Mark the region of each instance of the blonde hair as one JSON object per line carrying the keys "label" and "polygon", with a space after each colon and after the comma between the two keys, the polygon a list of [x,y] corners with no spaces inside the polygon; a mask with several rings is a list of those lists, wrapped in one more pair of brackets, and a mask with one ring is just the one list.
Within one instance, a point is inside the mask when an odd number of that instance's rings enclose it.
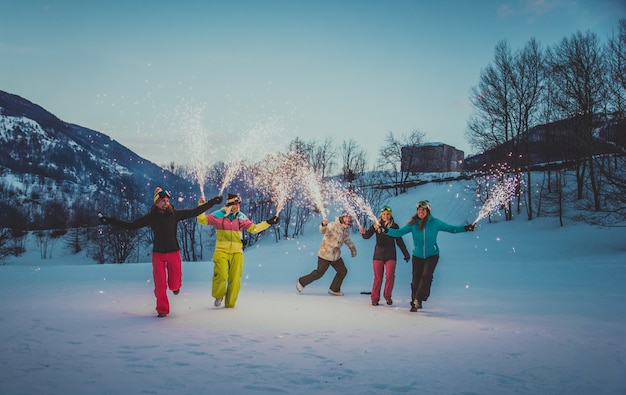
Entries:
{"label": "blonde hair", "polygon": [[378,219],[378,222],[388,228],[390,228],[395,222],[393,217],[390,213],[390,216],[389,221],[385,222],[382,218],[382,214]]}

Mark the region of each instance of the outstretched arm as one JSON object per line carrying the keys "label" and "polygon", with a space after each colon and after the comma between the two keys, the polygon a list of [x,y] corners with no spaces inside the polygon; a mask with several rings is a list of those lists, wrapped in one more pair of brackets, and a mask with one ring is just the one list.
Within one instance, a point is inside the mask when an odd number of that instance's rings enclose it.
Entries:
{"label": "outstretched arm", "polygon": [[390,236],[395,237],[400,237],[410,232],[411,232],[412,226],[413,225],[406,225],[398,229],[388,228],[384,228],[384,232]]}
{"label": "outstretched arm", "polygon": [[150,214],[149,214],[131,222],[121,220],[103,215],[102,213],[98,213],[98,217],[101,224],[118,226],[123,228],[132,230],[133,229],[138,229],[149,225]]}
{"label": "outstretched arm", "polygon": [[176,210],[177,220],[183,220],[188,218],[195,217],[203,213],[215,205],[220,203],[224,198],[221,196],[217,196],[207,201],[194,208],[180,210]]}

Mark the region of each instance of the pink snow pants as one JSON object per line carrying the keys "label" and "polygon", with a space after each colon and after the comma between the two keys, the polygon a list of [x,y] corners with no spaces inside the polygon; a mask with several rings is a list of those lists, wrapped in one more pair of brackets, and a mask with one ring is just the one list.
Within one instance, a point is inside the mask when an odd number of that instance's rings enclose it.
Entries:
{"label": "pink snow pants", "polygon": [[383,295],[386,301],[392,299],[392,292],[394,287],[396,264],[396,260],[373,260],[373,264],[374,280],[372,288],[371,299],[372,302],[379,302],[383,278],[383,273],[385,277],[385,285]]}
{"label": "pink snow pants", "polygon": [[181,289],[182,283],[182,265],[180,251],[176,251],[165,253],[153,252],[152,257],[154,288],[154,293],[156,297],[156,311],[160,314],[169,314],[170,310],[169,301],[167,295],[167,288],[173,291]]}

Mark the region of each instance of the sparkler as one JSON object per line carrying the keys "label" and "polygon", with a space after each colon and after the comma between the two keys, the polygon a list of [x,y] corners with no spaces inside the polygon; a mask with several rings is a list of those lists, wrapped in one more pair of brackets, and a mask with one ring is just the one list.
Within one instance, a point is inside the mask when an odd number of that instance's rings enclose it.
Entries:
{"label": "sparkler", "polygon": [[299,177],[304,186],[308,196],[317,210],[325,217],[325,209],[324,200],[322,194],[322,181],[318,174],[314,170],[309,164],[300,168],[300,175]]}
{"label": "sparkler", "polygon": [[276,205],[276,216],[280,213],[288,201],[293,198],[297,189],[294,186],[294,182],[297,182],[297,177],[298,165],[293,158],[287,156],[269,155],[264,161],[260,163],[255,172],[257,185],[263,190],[267,191],[270,196],[270,200]]}
{"label": "sparkler", "polygon": [[371,220],[379,226],[381,225],[378,220],[374,214],[372,209],[369,203],[362,196],[355,194],[351,194],[351,200],[353,204],[360,212],[365,214]]}
{"label": "sparkler", "polygon": [[358,213],[363,213],[375,223],[380,225],[378,220],[374,214],[369,203],[364,198],[353,191],[348,189],[336,182],[330,182],[328,184],[331,194],[355,220],[358,227],[362,227],[358,217]]}
{"label": "sparkler", "polygon": [[191,164],[190,168],[192,173],[199,185],[201,196],[205,197],[204,188],[204,184],[208,173],[208,169],[205,163],[208,157],[210,157],[205,141],[207,141],[207,131],[204,126],[204,118],[203,114],[205,106],[204,103],[199,104],[182,99],[176,107],[174,111],[175,119],[172,123],[175,131],[182,136],[182,140],[186,143],[188,153]]}
{"label": "sparkler", "polygon": [[489,196],[481,208],[477,217],[472,224],[475,225],[480,220],[486,217],[500,208],[508,205],[515,196],[518,184],[518,177],[503,177],[491,190]]}
{"label": "sparkler", "polygon": [[224,174],[218,195],[222,196],[226,187],[230,185],[230,184],[236,177],[243,168],[243,161],[239,160],[236,160],[225,163]]}

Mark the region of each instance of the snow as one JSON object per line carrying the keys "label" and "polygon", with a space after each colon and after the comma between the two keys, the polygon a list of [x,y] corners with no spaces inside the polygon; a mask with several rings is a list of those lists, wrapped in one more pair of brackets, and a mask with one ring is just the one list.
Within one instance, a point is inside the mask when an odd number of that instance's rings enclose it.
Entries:
{"label": "snow", "polygon": [[[419,313],[409,313],[410,264],[399,260],[392,306],[371,306],[369,296],[359,292],[371,290],[373,239],[363,240],[357,232],[352,237],[359,254],[353,259],[344,245],[343,254],[349,272],[343,286],[344,297],[327,295],[334,270],[298,294],[295,289],[296,278],[313,270],[321,236],[316,229],[320,218],[311,218],[304,237],[275,243],[272,235],[245,251],[246,264],[240,297],[235,309],[214,308],[210,292],[212,262],[184,262],[182,294],[170,297],[171,315],[156,319],[150,263],[97,265],[82,255],[66,256],[60,243],[51,260],[40,260],[36,249],[0,267],[0,394],[194,394],[217,393],[250,394],[626,394],[625,362],[626,358],[626,265],[625,228],[601,228],[567,220],[563,228],[554,217],[527,221],[522,214],[507,222],[497,216],[492,224],[482,219],[474,233],[439,234],[441,255],[430,298]],[[425,184],[389,201],[397,221],[403,225],[414,212],[415,201],[429,199],[436,217],[453,224],[470,223],[478,211],[465,184]],[[404,237],[410,249],[413,245],[409,236]]]}

